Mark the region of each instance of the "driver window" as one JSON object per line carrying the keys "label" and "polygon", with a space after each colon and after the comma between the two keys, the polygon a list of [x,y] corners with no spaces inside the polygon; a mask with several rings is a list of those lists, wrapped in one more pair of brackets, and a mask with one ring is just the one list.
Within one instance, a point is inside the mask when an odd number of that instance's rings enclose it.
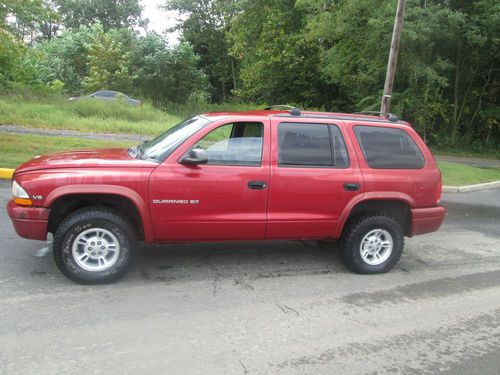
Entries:
{"label": "driver window", "polygon": [[204,149],[207,153],[209,165],[234,165],[257,166],[261,164],[263,137],[263,124],[254,122],[241,122],[223,125],[213,130],[199,141],[193,148],[199,148]]}

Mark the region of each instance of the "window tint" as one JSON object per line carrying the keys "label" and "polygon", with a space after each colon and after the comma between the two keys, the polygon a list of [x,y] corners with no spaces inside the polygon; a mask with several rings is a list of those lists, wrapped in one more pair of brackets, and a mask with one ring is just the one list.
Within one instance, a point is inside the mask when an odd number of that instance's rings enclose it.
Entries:
{"label": "window tint", "polygon": [[332,152],[328,125],[299,123],[281,123],[278,128],[279,154],[279,165],[284,166],[318,166],[333,167]]}
{"label": "window tint", "polygon": [[98,97],[107,98],[111,98],[115,96],[116,94],[115,92],[109,91],[98,91],[91,95]]}
{"label": "window tint", "polygon": [[369,126],[355,126],[354,129],[357,139],[360,145],[367,163],[369,167],[377,169],[418,169],[423,168],[425,162],[420,150],[412,138],[404,130]]}
{"label": "window tint", "polygon": [[208,158],[208,164],[217,165],[236,165],[257,166],[261,164],[263,133],[263,125],[260,123],[233,123],[221,126],[215,129],[200,140],[193,148],[200,148],[206,150]]}
{"label": "window tint", "polygon": [[334,165],[337,168],[347,168],[349,165],[349,160],[345,144],[344,139],[338,127],[334,125],[330,125],[330,132],[332,144]]}

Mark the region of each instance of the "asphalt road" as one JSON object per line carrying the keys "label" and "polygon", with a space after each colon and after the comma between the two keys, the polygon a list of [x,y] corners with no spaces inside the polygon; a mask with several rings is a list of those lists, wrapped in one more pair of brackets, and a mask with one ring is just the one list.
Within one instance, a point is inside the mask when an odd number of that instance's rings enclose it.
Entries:
{"label": "asphalt road", "polygon": [[[152,246],[143,248],[132,271],[119,283],[103,286],[79,286],[65,279],[57,270],[45,243],[20,239],[15,233],[4,210],[0,217],[0,374],[101,373],[105,374],[144,373],[181,374],[285,374],[402,373],[499,374],[500,368],[500,190],[443,196],[443,203],[450,211],[441,232],[409,239],[400,263],[388,275],[360,276],[346,271],[335,250],[292,242]],[[0,181],[0,206],[4,207],[10,195],[8,183]]]}

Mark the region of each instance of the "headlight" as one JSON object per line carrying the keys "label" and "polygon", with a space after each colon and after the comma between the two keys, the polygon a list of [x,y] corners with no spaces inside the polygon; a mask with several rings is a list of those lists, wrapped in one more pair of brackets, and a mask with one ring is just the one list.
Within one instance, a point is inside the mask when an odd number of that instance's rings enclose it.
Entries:
{"label": "headlight", "polygon": [[14,198],[15,203],[19,204],[20,205],[28,206],[32,205],[32,202],[27,192],[14,180],[12,184],[12,194]]}

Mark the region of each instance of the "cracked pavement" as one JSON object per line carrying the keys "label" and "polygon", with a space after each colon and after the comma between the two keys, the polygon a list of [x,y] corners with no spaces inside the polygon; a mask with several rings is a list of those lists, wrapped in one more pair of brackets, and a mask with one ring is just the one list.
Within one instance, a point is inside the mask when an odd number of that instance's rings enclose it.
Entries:
{"label": "cracked pavement", "polygon": [[[489,191],[443,195],[443,203],[448,209],[447,220],[439,232],[406,240],[406,249],[400,262],[389,274],[366,276],[352,274],[343,266],[335,247],[313,246],[298,242],[279,242],[196,244],[142,246],[131,272],[117,284],[100,286],[80,286],[68,281],[59,273],[44,242],[24,240],[16,235],[5,212],[0,217],[0,255],[0,374],[120,374],[135,373],[198,374],[268,374],[401,373],[498,374],[500,364],[500,189]],[[10,194],[9,183],[0,181],[0,205],[5,206]]]}

